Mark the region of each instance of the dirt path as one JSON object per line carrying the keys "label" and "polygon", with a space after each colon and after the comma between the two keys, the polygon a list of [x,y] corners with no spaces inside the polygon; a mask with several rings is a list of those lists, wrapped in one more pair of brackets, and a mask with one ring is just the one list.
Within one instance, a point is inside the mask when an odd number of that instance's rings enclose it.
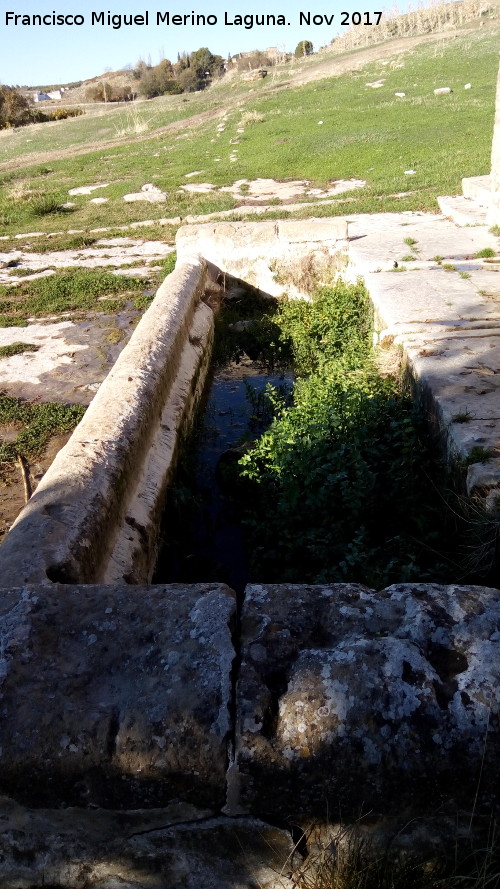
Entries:
{"label": "dirt path", "polygon": [[64,149],[60,148],[48,151],[32,153],[0,163],[0,170],[5,171],[13,169],[19,169],[70,157],[80,156],[130,143],[143,142],[155,138],[159,135],[176,132],[180,130],[193,129],[228,112],[234,108],[230,103],[205,112],[201,112],[188,118],[170,123],[144,135],[138,135],[134,137],[126,136],[119,138],[88,143],[80,149],[71,146]]}
{"label": "dirt path", "polygon": [[352,50],[341,55],[328,54],[320,61],[309,69],[298,71],[291,81],[295,87],[318,80],[342,75],[358,69],[372,62],[383,61],[392,57],[400,56],[420,45],[444,40],[448,41],[466,35],[467,31],[463,29],[450,29],[450,30],[402,38],[396,38],[364,48]]}

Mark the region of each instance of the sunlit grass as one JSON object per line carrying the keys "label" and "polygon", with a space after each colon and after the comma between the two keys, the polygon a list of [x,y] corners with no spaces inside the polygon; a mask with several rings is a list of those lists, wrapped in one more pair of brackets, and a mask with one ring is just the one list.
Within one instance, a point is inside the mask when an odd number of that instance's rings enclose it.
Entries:
{"label": "sunlit grass", "polygon": [[[235,200],[231,194],[214,191],[205,194],[180,191],[180,186],[189,182],[209,182],[219,189],[241,178],[308,179],[320,187],[338,178],[365,178],[366,188],[313,209],[316,216],[391,210],[437,210],[436,195],[458,193],[462,176],[479,175],[489,171],[496,79],[498,67],[498,31],[479,32],[441,43],[438,56],[434,44],[422,45],[401,56],[405,64],[399,67],[373,62],[357,71],[291,88],[278,81],[253,81],[252,92],[240,82],[221,82],[205,93],[162,98],[134,105],[134,128],[148,127],[139,137],[131,134],[109,148],[105,143],[130,124],[130,109],[114,107],[91,112],[80,118],[27,128],[8,135],[0,134],[0,164],[30,152],[77,146],[90,151],[48,160],[25,169],[0,171],[0,232],[56,231],[125,225],[133,221],[212,213],[235,207]],[[139,191],[149,181],[166,193],[165,203],[124,202],[124,194]],[[74,186],[108,183],[93,195],[67,196]],[[454,91],[447,96],[434,96],[433,89],[444,84]],[[186,120],[201,111],[214,113],[211,120]],[[365,85],[382,77],[384,87],[374,90]],[[91,203],[95,195],[109,199],[104,205]],[[177,119],[175,131],[164,132],[162,128]],[[63,211],[60,206],[70,199],[75,206]],[[185,176],[197,169],[201,172],[193,181]],[[396,91],[406,92],[403,99],[394,96]],[[472,89],[464,90],[465,82],[472,82]]]}

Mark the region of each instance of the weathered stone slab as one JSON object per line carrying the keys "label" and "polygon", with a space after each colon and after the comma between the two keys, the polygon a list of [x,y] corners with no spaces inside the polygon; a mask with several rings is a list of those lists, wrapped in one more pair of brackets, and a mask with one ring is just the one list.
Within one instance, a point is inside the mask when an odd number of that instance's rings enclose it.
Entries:
{"label": "weathered stone slab", "polygon": [[467,177],[462,179],[462,189],[464,197],[475,202],[479,206],[488,209],[491,201],[491,179],[489,175],[483,175],[481,176]]}
{"label": "weathered stone slab", "polygon": [[324,266],[325,260],[332,261],[338,256],[344,256],[347,246],[347,223],[345,219],[265,221],[252,223],[225,222],[183,226],[178,232],[176,238],[178,261],[192,261],[193,257],[200,256],[216,266],[224,273],[238,278],[272,296],[279,296],[286,292],[293,296],[304,295],[292,280],[283,281],[283,275],[276,271],[279,266],[287,268],[309,257]]}
{"label": "weathered stone slab", "polygon": [[[494,235],[489,232],[487,226],[479,226],[472,228],[459,228],[443,216],[413,212],[362,215],[349,216],[349,256],[356,269],[356,274],[363,274],[380,270],[384,271],[392,269],[394,262],[404,264],[403,257],[413,251],[404,239],[413,238],[416,257],[422,261],[430,261],[438,254],[447,262],[470,256],[485,248],[497,249],[498,242]],[[421,293],[420,286],[415,281],[417,292]],[[442,283],[441,287],[446,288],[447,284]]]}
{"label": "weathered stone slab", "polygon": [[[373,303],[378,342],[383,348],[397,343],[403,347],[408,367],[425,399],[450,457],[479,459],[487,450],[495,456],[499,453],[500,391],[497,384],[500,341],[500,265],[496,257],[473,258],[486,247],[498,252],[498,238],[484,226],[458,229],[450,220],[425,214],[402,213],[353,217],[349,224],[349,274],[352,280],[362,273]],[[487,485],[492,476],[488,464],[480,463],[474,474],[474,483],[467,483],[469,489],[477,491],[491,507],[498,493],[497,485]],[[402,261],[409,248],[416,261]],[[483,448],[482,455],[474,456],[474,448]]]}
{"label": "weathered stone slab", "polygon": [[154,807],[176,798],[219,809],[225,802],[226,745],[230,731],[231,673],[233,656],[231,627],[235,612],[234,593],[222,584],[179,585],[143,587],[112,586],[33,586],[2,591],[0,601],[0,790],[30,805],[96,805],[119,808]]}
{"label": "weathered stone slab", "polygon": [[237,695],[236,759],[231,779],[234,786],[240,785],[240,804],[245,810],[282,818],[300,813],[325,817],[330,813],[359,814],[360,809],[379,812],[434,811],[442,805],[472,805],[482,768],[482,781],[476,806],[491,805],[491,794],[499,775],[498,711],[500,702],[500,591],[485,588],[415,584],[395,585],[378,593],[357,585],[339,584],[330,586],[252,585],[247,588],[242,617],[242,660]]}
{"label": "weathered stone slab", "polygon": [[254,819],[230,819],[216,816],[213,812],[196,809],[190,805],[173,804],[164,809],[123,812],[69,808],[60,810],[26,809],[3,797],[0,801],[0,883],[3,889],[33,889],[60,886],[64,889],[82,889],[87,886],[103,889],[195,889],[292,889],[296,885],[288,876],[292,870],[293,844],[289,833]]}
{"label": "weathered stone slab", "polygon": [[278,235],[281,240],[290,243],[308,243],[319,242],[323,243],[334,242],[338,240],[344,240],[347,238],[348,228],[347,219],[340,217],[331,217],[333,218],[301,220],[300,221],[290,220],[280,220],[278,223]]}
{"label": "weathered stone slab", "polygon": [[438,324],[443,327],[449,327],[467,320],[477,320],[490,321],[500,319],[500,306],[486,296],[478,292],[468,279],[464,279],[455,273],[448,273],[437,266],[436,270],[421,270],[413,272],[392,272],[370,273],[366,275],[366,282],[377,314],[386,328],[396,324]]}
{"label": "weathered stone slab", "polygon": [[486,210],[478,205],[472,200],[461,195],[456,196],[439,196],[437,200],[441,213],[448,218],[452,219],[455,224],[459,226],[466,226],[487,225],[487,215]]}

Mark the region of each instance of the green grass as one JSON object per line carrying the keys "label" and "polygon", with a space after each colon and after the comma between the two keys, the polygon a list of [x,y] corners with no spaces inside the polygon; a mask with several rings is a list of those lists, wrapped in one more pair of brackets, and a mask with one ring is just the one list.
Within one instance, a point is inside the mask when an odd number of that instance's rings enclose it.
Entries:
{"label": "green grass", "polygon": [[[496,77],[498,68],[498,31],[467,34],[445,44],[437,59],[435,44],[420,45],[404,56],[404,68],[396,71],[375,61],[357,71],[298,87],[278,88],[281,84],[262,81],[251,85],[221,83],[199,96],[162,98],[136,107],[139,114],[151,117],[146,138],[130,135],[117,145],[105,147],[113,129],[119,129],[128,110],[113,108],[76,119],[41,125],[0,137],[0,162],[22,158],[27,138],[29,152],[88,145],[90,152],[51,160],[21,170],[0,172],[0,230],[8,232],[124,225],[131,221],[220,211],[235,206],[233,197],[225,193],[195,194],[178,192],[185,182],[210,182],[217,186],[230,185],[238,178],[307,178],[322,186],[334,178],[366,178],[367,187],[350,195],[355,200],[336,199],[314,211],[319,216],[390,210],[437,210],[436,195],[458,192],[462,176],[478,175],[489,171]],[[221,116],[166,136],[160,127],[208,108],[214,111],[229,106],[224,132],[216,130]],[[110,198],[102,207],[90,203],[90,196],[74,196],[75,207],[61,214],[60,208],[72,186],[109,182],[98,194]],[[150,181],[168,193],[166,204],[124,203],[122,195],[139,189]],[[455,90],[445,103],[433,95],[434,87],[445,81]],[[382,90],[366,89],[366,82],[380,76],[387,78]],[[230,138],[238,135],[237,162],[229,163]],[[244,118],[260,120],[239,134],[235,132]],[[402,104],[393,95],[403,84],[408,97]],[[186,173],[199,169],[203,172],[195,179],[185,180]],[[471,79],[475,89],[463,91],[463,83]],[[410,168],[417,170],[411,179],[403,172]]]}
{"label": "green grass", "polygon": [[[100,238],[109,239],[117,237],[127,237],[133,240],[153,240],[174,244],[177,226],[157,224],[121,228],[117,227],[112,227],[104,231],[90,232],[84,232],[76,234],[68,234],[64,232],[38,237],[9,238],[0,242],[0,252],[9,252],[21,249],[26,252],[37,253],[43,253],[64,250],[81,250],[87,248],[101,249],[105,250],[107,245],[100,245],[96,243]],[[19,270],[14,269],[13,274],[19,274]]]}
{"label": "green grass", "polygon": [[[20,278],[32,276],[36,272],[32,269],[18,267],[14,267],[9,273],[9,276],[15,280]],[[39,273],[54,267],[46,266],[48,267],[37,269],[36,271]]]}
{"label": "green grass", "polygon": [[36,318],[80,310],[107,311],[118,309],[130,301],[138,308],[146,308],[152,297],[145,297],[143,292],[148,286],[147,280],[138,278],[129,278],[98,269],[67,268],[57,271],[53,276],[22,283],[16,287],[0,286],[0,326],[14,326],[25,323],[29,318]]}
{"label": "green grass", "polygon": [[488,248],[483,248],[483,249],[474,254],[474,258],[490,258],[495,256],[496,254],[495,250],[492,248],[486,247]]}
{"label": "green grass", "polygon": [[4,442],[0,440],[0,464],[10,464],[20,455],[29,459],[41,454],[52,436],[69,432],[73,429],[85,413],[85,408],[79,405],[67,405],[55,403],[33,404],[0,394],[0,424],[7,425],[19,426],[19,431],[15,440],[11,442]]}
{"label": "green grass", "polygon": [[38,345],[21,342],[16,342],[9,345],[1,346],[0,349],[0,358],[5,358],[26,352],[36,352],[41,347]]}

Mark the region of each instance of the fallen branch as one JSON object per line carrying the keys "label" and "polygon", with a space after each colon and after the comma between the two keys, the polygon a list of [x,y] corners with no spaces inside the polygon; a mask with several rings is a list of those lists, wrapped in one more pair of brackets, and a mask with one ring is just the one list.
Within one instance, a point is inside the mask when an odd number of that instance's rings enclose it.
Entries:
{"label": "fallen branch", "polygon": [[26,504],[31,497],[32,493],[31,485],[29,477],[29,470],[27,462],[25,458],[18,453],[16,460],[17,464],[20,469],[23,482],[25,501]]}

